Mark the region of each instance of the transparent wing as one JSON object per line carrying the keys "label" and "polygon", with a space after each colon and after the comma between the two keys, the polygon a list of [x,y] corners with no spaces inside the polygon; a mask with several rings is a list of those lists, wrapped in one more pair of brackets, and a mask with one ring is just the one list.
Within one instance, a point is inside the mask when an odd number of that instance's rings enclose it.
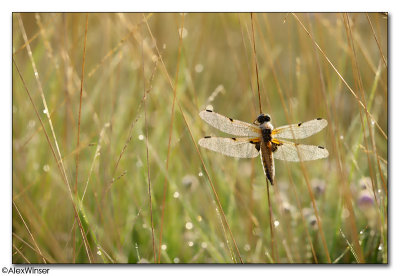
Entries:
{"label": "transparent wing", "polygon": [[283,160],[293,162],[307,161],[325,158],[329,156],[329,152],[325,148],[320,146],[310,145],[297,144],[290,142],[282,140],[278,140],[276,144],[278,144],[277,150],[273,154],[275,159]]}
{"label": "transparent wing", "polygon": [[212,126],[226,133],[239,136],[248,136],[246,137],[256,136],[256,137],[260,135],[260,130],[257,126],[247,123],[229,118],[214,112],[210,110],[204,110],[199,113],[200,117],[206,122]]}
{"label": "transparent wing", "polygon": [[254,141],[259,141],[259,138],[231,138],[213,137],[207,136],[199,140],[199,145],[205,148],[228,156],[242,158],[253,158],[257,156],[259,152],[256,148]]}
{"label": "transparent wing", "polygon": [[288,125],[280,127],[277,128],[272,131],[272,137],[274,138],[297,139],[302,139],[310,136],[320,131],[327,126],[328,122],[324,119],[319,118],[317,119],[311,120],[303,123]]}

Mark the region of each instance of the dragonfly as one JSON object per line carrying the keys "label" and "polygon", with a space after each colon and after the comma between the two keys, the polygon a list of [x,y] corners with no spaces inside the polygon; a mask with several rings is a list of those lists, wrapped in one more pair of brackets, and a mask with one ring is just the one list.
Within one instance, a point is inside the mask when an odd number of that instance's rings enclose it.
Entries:
{"label": "dragonfly", "polygon": [[202,147],[231,157],[244,158],[254,158],[260,155],[263,167],[267,179],[273,186],[275,181],[275,168],[274,159],[292,162],[298,162],[315,160],[325,158],[329,156],[328,150],[321,146],[300,144],[296,142],[287,141],[283,139],[297,140],[306,138],[319,132],[327,126],[327,120],[321,118],[317,118],[309,121],[296,124],[292,124],[274,128],[272,124],[270,115],[261,113],[253,123],[249,123],[232,119],[217,113],[209,109],[205,109],[199,113],[199,116],[210,125],[223,132],[240,137],[216,137],[206,136],[197,142]]}

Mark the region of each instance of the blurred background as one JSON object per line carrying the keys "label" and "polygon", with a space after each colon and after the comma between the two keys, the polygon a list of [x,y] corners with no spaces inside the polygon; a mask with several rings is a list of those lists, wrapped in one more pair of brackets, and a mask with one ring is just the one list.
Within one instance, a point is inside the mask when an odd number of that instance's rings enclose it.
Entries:
{"label": "blurred background", "polygon": [[[357,263],[387,263],[387,192],[388,126],[387,47],[388,15],[383,13],[254,13],[157,13],[153,14],[119,13],[13,13],[13,104],[13,202],[12,253],[13,263]],[[328,119],[328,128],[301,143],[321,145],[330,150],[329,158],[300,164],[276,161],[276,185],[270,188],[270,211],[264,173],[259,159],[235,159],[199,148],[196,141],[205,135],[228,136],[210,127],[197,114],[208,105],[222,115],[252,123],[260,112],[260,104],[264,113],[270,113],[274,127],[321,117]]]}

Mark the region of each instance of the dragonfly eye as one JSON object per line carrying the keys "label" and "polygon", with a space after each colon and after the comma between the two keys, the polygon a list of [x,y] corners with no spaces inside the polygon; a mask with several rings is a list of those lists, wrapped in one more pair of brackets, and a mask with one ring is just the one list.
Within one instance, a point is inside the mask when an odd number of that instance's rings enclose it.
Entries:
{"label": "dragonfly eye", "polygon": [[256,121],[260,124],[264,123],[265,122],[269,122],[270,120],[270,116],[267,114],[260,114],[257,119]]}

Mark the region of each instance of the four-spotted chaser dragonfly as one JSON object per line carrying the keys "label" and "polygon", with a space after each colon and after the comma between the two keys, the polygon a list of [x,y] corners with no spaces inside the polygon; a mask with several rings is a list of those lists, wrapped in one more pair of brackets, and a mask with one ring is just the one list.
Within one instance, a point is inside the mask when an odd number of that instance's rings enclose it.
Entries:
{"label": "four-spotted chaser dragonfly", "polygon": [[320,146],[300,144],[283,140],[280,138],[291,139],[302,139],[310,136],[320,131],[328,125],[325,119],[319,118],[302,123],[283,126],[274,129],[269,114],[262,114],[257,117],[253,124],[231,119],[207,109],[199,113],[200,117],[207,123],[223,132],[233,135],[241,136],[243,137],[229,138],[206,136],[198,141],[199,145],[210,150],[218,152],[228,156],[242,158],[253,158],[259,155],[261,149],[261,159],[263,164],[264,172],[269,181],[273,186],[275,173],[274,159],[296,162],[314,160],[328,157],[329,153],[324,147]]}

